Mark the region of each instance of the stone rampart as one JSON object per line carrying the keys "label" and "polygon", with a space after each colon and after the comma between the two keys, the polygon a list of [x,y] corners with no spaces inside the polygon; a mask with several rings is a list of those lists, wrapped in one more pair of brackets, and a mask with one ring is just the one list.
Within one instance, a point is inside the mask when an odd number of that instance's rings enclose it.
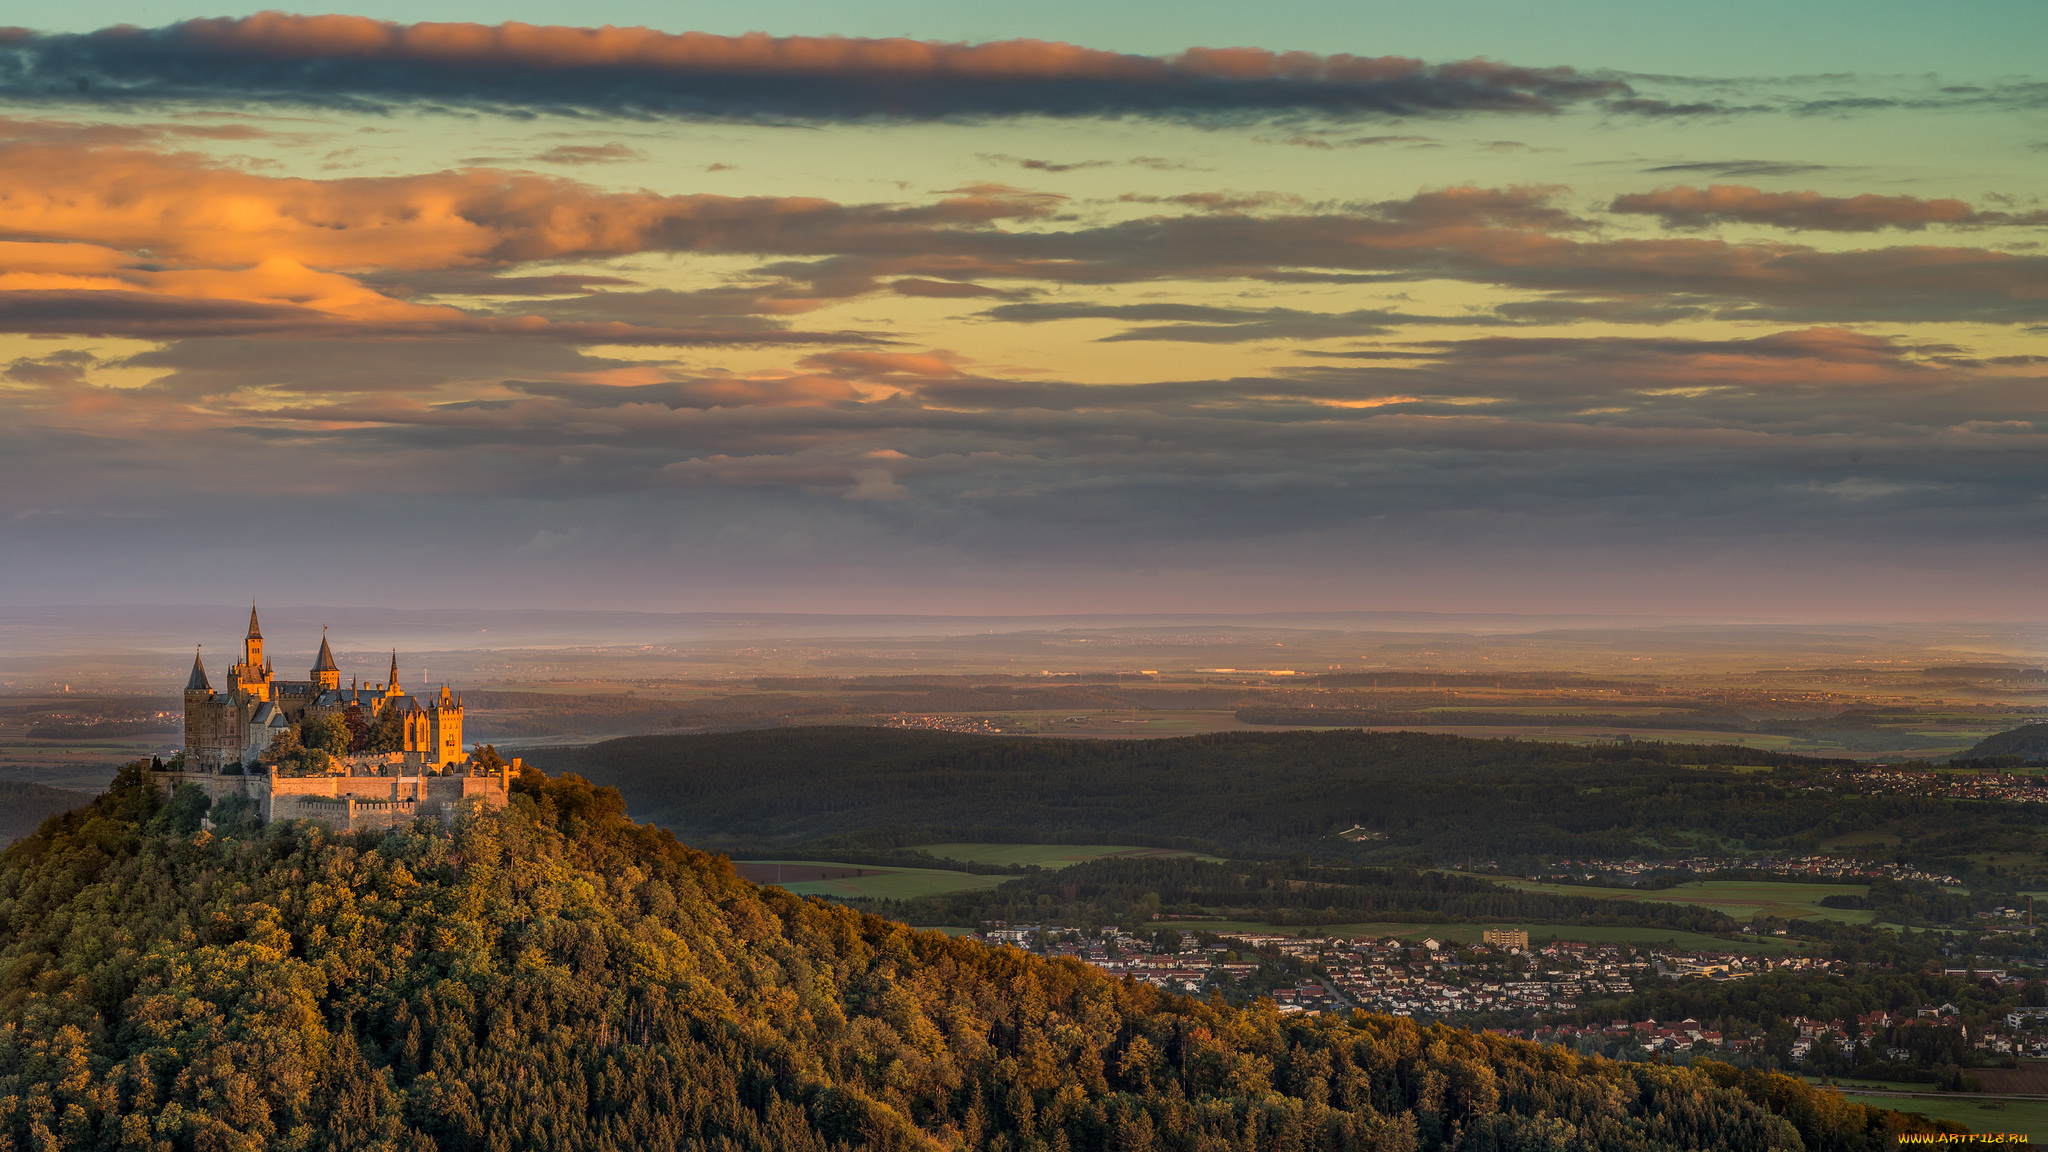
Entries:
{"label": "stone rampart", "polygon": [[353,775],[279,776],[262,772],[246,775],[162,771],[151,774],[166,796],[181,784],[192,783],[215,802],[232,795],[256,800],[262,820],[305,819],[321,821],[341,831],[399,826],[421,816],[451,820],[468,805],[499,808],[508,802],[510,771],[489,775]]}

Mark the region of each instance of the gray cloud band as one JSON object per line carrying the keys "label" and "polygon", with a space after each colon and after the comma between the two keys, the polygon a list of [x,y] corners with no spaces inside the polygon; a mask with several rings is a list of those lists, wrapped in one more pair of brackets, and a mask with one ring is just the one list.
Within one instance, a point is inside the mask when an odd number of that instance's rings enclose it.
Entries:
{"label": "gray cloud band", "polygon": [[367,108],[413,104],[636,117],[819,121],[897,121],[1021,116],[1263,119],[1304,113],[1345,118],[1471,112],[1553,112],[1580,102],[1629,95],[1622,81],[1569,68],[1524,68],[1482,60],[1434,64],[1406,58],[1198,49],[1167,58],[1128,55],[1035,41],[959,44],[822,37],[671,35],[645,30],[387,24],[355,17],[291,17],[269,14],[240,20],[194,20],[155,29],[119,27],[83,34],[38,34],[19,29],[0,32],[0,94],[14,100],[265,102]]}

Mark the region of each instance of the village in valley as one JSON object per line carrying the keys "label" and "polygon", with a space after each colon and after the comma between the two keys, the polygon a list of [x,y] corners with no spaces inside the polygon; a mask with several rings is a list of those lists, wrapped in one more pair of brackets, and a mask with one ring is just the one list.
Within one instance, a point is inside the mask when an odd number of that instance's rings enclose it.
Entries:
{"label": "village in valley", "polygon": [[[1105,927],[1091,933],[1040,925],[990,925],[977,933],[983,941],[1075,961],[1134,981],[1181,994],[1269,999],[1280,1014],[1347,1014],[1354,1010],[1482,1027],[1488,1031],[1597,1051],[1618,1047],[1663,1054],[1748,1053],[1790,1067],[1804,1066],[1819,1047],[1839,1053],[1867,1046],[1876,1060],[1911,1061],[1913,1052],[1899,1040],[1906,1028],[1957,1029],[1971,1050],[1989,1056],[2048,1056],[2048,1008],[2018,1008],[1973,1029],[1955,1003],[1861,1013],[1851,1020],[1785,1016],[1776,1027],[1723,1032],[1694,1019],[1574,1020],[1587,1000],[1617,1000],[1663,983],[1691,978],[1733,982],[1772,971],[1844,975],[1850,966],[1808,955],[1766,954],[1559,940],[1532,944],[1526,930],[1487,930],[1481,943],[1463,946],[1428,937],[1420,940],[1325,938],[1262,932],[1152,933]],[[2010,991],[2026,982],[2006,971],[1953,969],[1943,975],[1981,980]]]}

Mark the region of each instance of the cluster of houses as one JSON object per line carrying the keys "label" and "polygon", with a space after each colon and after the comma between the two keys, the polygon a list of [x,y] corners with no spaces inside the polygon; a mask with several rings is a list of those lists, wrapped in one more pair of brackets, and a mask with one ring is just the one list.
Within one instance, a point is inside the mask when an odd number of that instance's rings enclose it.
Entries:
{"label": "cluster of houses", "polygon": [[[1184,936],[1177,950],[1160,952],[1153,936],[1107,927],[1091,932],[1034,925],[991,925],[980,933],[985,940],[1075,960],[1133,980],[1189,995],[1229,986],[1266,996],[1282,1014],[1347,1013],[1355,1009],[1427,1019],[1458,1017],[1502,1022],[1491,1031],[1568,1045],[1630,1043],[1664,1055],[1703,1051],[1752,1052],[1800,1065],[1821,1048],[1840,1054],[1863,1052],[1888,1062],[1913,1063],[1910,1028],[1951,1028],[1970,1049],[1992,1057],[2048,1056],[2048,1007],[2009,1009],[2002,1019],[1968,1024],[1955,1004],[1866,1013],[1853,1020],[1818,1020],[1789,1015],[1773,1032],[1753,1026],[1725,1033],[1694,1019],[1672,1021],[1616,1019],[1605,1023],[1545,1023],[1576,1011],[1583,1001],[1628,995],[1659,979],[1735,980],[1766,971],[1794,969],[1836,971],[1840,965],[1806,956],[1767,956],[1649,946],[1553,941],[1530,947],[1523,932],[1493,931],[1494,943],[1459,946],[1435,939],[1320,939],[1269,933],[1231,932],[1207,936],[1208,945]],[[1950,969],[1943,975],[1994,981],[2009,991],[2024,981],[2004,971]]]}
{"label": "cluster of houses", "polygon": [[879,726],[887,728],[929,730],[973,734],[999,734],[1003,730],[993,720],[977,716],[940,714],[920,714],[898,713],[884,718]]}
{"label": "cluster of houses", "polygon": [[1419,946],[1384,940],[1358,943],[1323,954],[1323,964],[1338,989],[1359,1006],[1396,1015],[1439,1017],[1466,1014],[1503,1014],[1525,1018],[1574,1010],[1582,1000],[1627,995],[1651,978],[1734,980],[1778,967],[1825,967],[1825,962],[1809,957],[1762,958],[1739,953],[1558,941],[1533,949],[1483,945],[1457,950],[1428,939]]}
{"label": "cluster of houses", "polygon": [[1662,873],[1683,873],[1705,875],[1726,872],[1760,873],[1807,879],[1883,878],[1949,885],[1961,883],[1956,877],[1928,872],[1898,863],[1853,860],[1833,856],[1809,855],[1788,857],[1748,857],[1702,856],[1650,860],[1589,857],[1560,860],[1546,869],[1547,877],[1593,880],[1639,877]]}
{"label": "cluster of houses", "polygon": [[1875,766],[1854,776],[1855,786],[1863,792],[1954,798],[1983,799],[2028,803],[2048,803],[2048,778],[1991,772],[1979,773]]}
{"label": "cluster of houses", "polygon": [[[1900,1012],[1872,1011],[1851,1019],[1817,1020],[1795,1015],[1784,1020],[1797,1033],[1784,1052],[1794,1064],[1805,1063],[1822,1044],[1844,1054],[1866,1048],[1885,1062],[1912,1063],[1915,1055],[1912,1048],[1899,1044],[1903,1030],[1918,1027],[1954,1028],[1972,1050],[1996,1056],[2048,1056],[2048,1008],[2012,1009],[1997,1025],[1972,1027],[1962,1021],[1960,1009],[1952,1002]],[[1776,1039],[1758,1028],[1727,1036],[1690,1018],[1675,1022],[1613,1020],[1608,1023],[1538,1025],[1514,1033],[1537,1041],[1570,1044],[1589,1038],[1598,1043],[1631,1041],[1647,1050],[1669,1054],[1700,1050],[1762,1051]]]}
{"label": "cluster of houses", "polygon": [[1525,932],[1492,933],[1506,942],[1460,947],[1433,938],[1412,942],[1393,938],[1340,940],[1245,932],[1220,933],[1208,948],[1187,937],[1173,953],[1159,953],[1149,940],[1109,927],[1090,933],[1031,925],[985,927],[983,939],[1074,960],[1171,991],[1198,993],[1227,984],[1239,985],[1257,972],[1279,975],[1262,961],[1261,954],[1294,958],[1278,985],[1258,988],[1284,1012],[1347,1012],[1355,1008],[1397,1015],[1432,1018],[1484,1014],[1529,1018],[1574,1010],[1582,999],[1621,996],[1637,990],[1639,982],[1659,978],[1737,979],[1774,968],[1825,967],[1825,962],[1809,957],[1760,958],[1737,953],[1557,941],[1530,949]]}

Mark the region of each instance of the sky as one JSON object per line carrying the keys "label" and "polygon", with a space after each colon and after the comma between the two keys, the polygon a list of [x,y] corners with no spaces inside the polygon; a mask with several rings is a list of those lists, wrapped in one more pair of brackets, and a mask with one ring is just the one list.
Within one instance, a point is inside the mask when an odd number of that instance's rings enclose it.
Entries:
{"label": "sky", "polygon": [[2040,619],[2048,438],[2048,83],[2030,57],[2048,33],[2040,4],[1481,4],[862,4],[426,3],[304,14],[87,1],[35,29],[0,30],[0,603],[308,603],[650,610],[935,613],[1356,610],[1601,613],[1843,620]]}

